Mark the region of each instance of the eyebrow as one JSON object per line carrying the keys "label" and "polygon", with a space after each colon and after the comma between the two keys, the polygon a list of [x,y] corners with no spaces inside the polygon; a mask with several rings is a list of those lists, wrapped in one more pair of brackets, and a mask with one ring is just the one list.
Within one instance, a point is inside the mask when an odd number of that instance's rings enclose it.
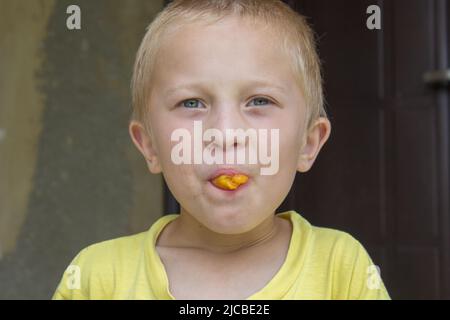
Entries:
{"label": "eyebrow", "polygon": [[[247,82],[244,86],[246,90],[250,89],[251,88],[255,88],[274,89],[279,91],[282,93],[286,93],[286,91],[285,87],[276,84],[272,82],[265,79],[258,79],[256,80],[252,80]],[[179,90],[186,89],[203,88],[203,82],[194,83],[182,84],[172,87],[166,90],[165,89],[164,95],[166,96],[170,95]]]}

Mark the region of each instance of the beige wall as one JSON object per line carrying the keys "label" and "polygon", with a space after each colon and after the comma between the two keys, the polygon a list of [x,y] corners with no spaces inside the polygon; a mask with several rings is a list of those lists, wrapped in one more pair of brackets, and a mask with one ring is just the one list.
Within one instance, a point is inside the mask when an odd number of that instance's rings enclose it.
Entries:
{"label": "beige wall", "polygon": [[[61,0],[0,0],[0,288],[0,298],[49,298],[70,259],[85,246],[92,243],[145,230],[162,214],[162,176],[148,173],[143,159],[132,144],[127,131],[130,99],[129,84],[134,56],[147,25],[162,8],[163,1],[128,0],[69,1]],[[81,6],[83,29],[75,31],[66,30],[67,6],[75,3]]]}

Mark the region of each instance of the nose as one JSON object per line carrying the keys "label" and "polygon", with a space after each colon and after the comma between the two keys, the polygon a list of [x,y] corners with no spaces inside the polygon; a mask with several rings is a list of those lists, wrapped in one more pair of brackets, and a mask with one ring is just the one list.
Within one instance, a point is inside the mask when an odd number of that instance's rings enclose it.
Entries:
{"label": "nose", "polygon": [[[223,139],[215,139],[211,142],[205,142],[205,144],[216,149],[221,149],[224,154],[232,148],[235,150],[246,147],[248,143],[245,134],[248,128],[248,125],[244,118],[239,106],[233,103],[217,105],[211,112],[204,125],[205,130],[210,129],[212,134],[220,132]],[[229,131],[229,137],[227,140],[227,131]]]}

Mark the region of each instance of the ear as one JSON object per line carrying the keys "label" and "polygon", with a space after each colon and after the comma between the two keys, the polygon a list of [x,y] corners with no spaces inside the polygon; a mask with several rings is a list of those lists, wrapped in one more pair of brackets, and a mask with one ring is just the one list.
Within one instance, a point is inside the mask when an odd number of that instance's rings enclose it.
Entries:
{"label": "ear", "polygon": [[129,125],[129,131],[131,138],[135,145],[145,158],[148,167],[150,172],[156,174],[162,172],[161,168],[160,163],[151,135],[144,127],[139,121],[132,120]]}
{"label": "ear", "polygon": [[300,151],[297,170],[301,172],[307,172],[312,166],[318,154],[322,147],[328,139],[330,135],[331,129],[331,123],[327,118],[323,117],[319,117],[307,131],[304,140],[302,147]]}

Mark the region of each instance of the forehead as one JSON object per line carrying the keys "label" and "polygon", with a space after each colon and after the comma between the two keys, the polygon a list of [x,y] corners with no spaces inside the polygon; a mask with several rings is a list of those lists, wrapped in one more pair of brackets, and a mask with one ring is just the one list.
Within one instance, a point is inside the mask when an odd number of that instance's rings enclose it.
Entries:
{"label": "forehead", "polygon": [[156,82],[163,86],[177,86],[191,79],[209,81],[213,80],[224,85],[231,82],[235,83],[239,82],[245,83],[247,78],[266,79],[266,81],[285,88],[293,83],[293,73],[289,59],[286,53],[282,48],[283,39],[274,29],[260,22],[256,23],[237,17],[228,17],[217,22],[210,24],[200,22],[185,24],[180,26],[163,38],[156,61],[154,72]]}

